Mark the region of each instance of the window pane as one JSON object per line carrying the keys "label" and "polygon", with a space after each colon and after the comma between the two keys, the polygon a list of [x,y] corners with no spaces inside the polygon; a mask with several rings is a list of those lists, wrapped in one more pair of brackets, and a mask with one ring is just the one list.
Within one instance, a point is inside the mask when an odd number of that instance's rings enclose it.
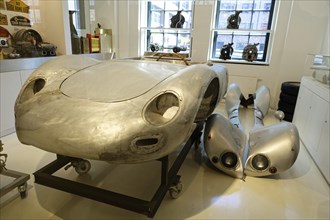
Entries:
{"label": "window pane", "polygon": [[236,8],[236,0],[222,0],[220,4],[220,9],[229,10],[235,10]]}
{"label": "window pane", "polygon": [[266,10],[270,10],[271,8],[271,4],[272,0],[255,0],[254,10],[255,9]]}
{"label": "window pane", "polygon": [[150,43],[153,44],[158,44],[160,46],[164,45],[163,44],[163,34],[161,33],[151,33],[150,38]]}
{"label": "window pane", "polygon": [[182,48],[185,48],[190,49],[190,34],[179,34],[178,37],[178,45],[176,45]]}
{"label": "window pane", "polygon": [[180,6],[179,10],[192,10],[192,1],[180,1]]}
{"label": "window pane", "polygon": [[191,28],[192,26],[192,22],[191,24],[192,18],[192,12],[189,12],[183,11],[182,14],[185,18],[185,21],[183,25],[183,28]]}
{"label": "window pane", "polygon": [[237,1],[237,6],[236,10],[252,10],[254,5],[253,2],[255,1],[251,0],[243,0],[245,1],[239,0],[241,1]]}
{"label": "window pane", "polygon": [[270,13],[268,12],[259,12],[257,11],[253,13],[253,18],[251,26],[252,29],[257,30],[267,30],[268,28],[269,17]]}
{"label": "window pane", "polygon": [[171,49],[177,45],[177,34],[173,33],[165,33],[164,36],[164,48],[169,49]]}
{"label": "window pane", "polygon": [[249,37],[246,35],[234,35],[233,39],[234,45],[232,46],[235,51],[242,51],[244,48],[248,43]]}
{"label": "window pane", "polygon": [[154,10],[163,10],[164,8],[164,2],[160,1],[154,1],[150,2],[150,6],[151,8],[149,9]]}
{"label": "window pane", "polygon": [[239,29],[250,29],[250,27],[252,16],[252,12],[250,11],[244,11],[240,14],[241,20],[241,22],[239,26]]}
{"label": "window pane", "polygon": [[163,27],[164,20],[163,16],[163,11],[151,11],[150,16],[150,27]]}
{"label": "window pane", "polygon": [[165,1],[165,10],[179,10],[179,3],[176,1]]}
{"label": "window pane", "polygon": [[234,43],[232,47],[233,47],[234,51],[233,56],[232,54],[232,59],[242,59],[242,54],[245,46],[248,45],[248,41],[249,37],[245,35],[235,35],[233,41]]}

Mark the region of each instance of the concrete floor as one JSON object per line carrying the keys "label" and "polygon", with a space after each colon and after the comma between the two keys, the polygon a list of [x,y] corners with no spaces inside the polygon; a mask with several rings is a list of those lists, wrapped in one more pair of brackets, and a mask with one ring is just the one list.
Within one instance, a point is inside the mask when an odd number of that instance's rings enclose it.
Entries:
{"label": "concrete floor", "polygon": [[[179,172],[183,186],[183,192],[179,198],[173,199],[167,194],[153,219],[329,219],[329,186],[317,168],[302,143],[298,158],[294,165],[288,171],[271,177],[261,178],[247,177],[244,181],[233,178],[209,167],[201,144],[198,149],[191,149]],[[6,168],[30,174],[31,178],[28,182],[28,194],[25,199],[21,199],[16,189],[0,198],[0,219],[137,219],[147,219],[146,216],[133,212],[50,188],[34,183],[33,172],[55,159],[55,155],[38,149],[34,147],[21,144],[14,133],[1,138],[4,145],[4,153],[9,155]],[[93,167],[88,174],[79,177],[73,169],[57,171],[56,175],[86,183],[103,188],[144,199],[150,199],[160,183],[160,163],[156,161],[132,165],[127,164],[115,165],[97,161],[91,161]],[[240,109],[241,122],[247,134],[253,123],[253,111],[249,109]],[[278,123],[271,111],[264,120],[265,124]],[[1,175],[1,188],[14,179]],[[222,102],[216,111],[224,114]],[[178,152],[174,152],[170,157],[171,161]]]}

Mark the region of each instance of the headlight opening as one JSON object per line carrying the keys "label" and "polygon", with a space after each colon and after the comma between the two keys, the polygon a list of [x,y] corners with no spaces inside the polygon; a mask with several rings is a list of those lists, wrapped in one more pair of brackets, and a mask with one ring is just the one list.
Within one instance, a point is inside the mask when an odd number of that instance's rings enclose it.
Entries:
{"label": "headlight opening", "polygon": [[167,123],[174,119],[178,112],[179,112],[180,106],[180,101],[177,95],[172,92],[167,92],[160,94],[153,98],[151,102],[148,103],[146,109],[145,107],[144,115],[145,119],[150,123],[154,125],[162,125]]}
{"label": "headlight opening", "polygon": [[29,82],[27,86],[24,89],[20,98],[20,103],[22,103],[28,100],[38,93],[44,88],[46,83],[45,79],[41,78],[37,78]]}

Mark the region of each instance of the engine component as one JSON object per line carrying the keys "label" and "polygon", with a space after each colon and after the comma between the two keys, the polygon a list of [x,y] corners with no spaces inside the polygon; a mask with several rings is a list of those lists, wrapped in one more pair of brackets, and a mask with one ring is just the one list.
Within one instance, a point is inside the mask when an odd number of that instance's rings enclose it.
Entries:
{"label": "engine component", "polygon": [[152,52],[154,52],[157,51],[155,52],[159,51],[159,47],[157,43],[155,44],[150,44],[150,48]]}
{"label": "engine component", "polygon": [[242,58],[247,61],[252,62],[256,60],[257,60],[258,52],[257,46],[260,44],[258,43],[254,44],[250,44],[244,47],[243,54],[242,53]]}
{"label": "engine component", "polygon": [[241,18],[240,18],[239,14],[243,12],[241,11],[235,11],[235,14],[230,15],[227,20],[227,28],[230,29],[238,29],[241,22]]}
{"label": "engine component", "polygon": [[234,49],[233,51],[232,45],[235,43],[229,43],[224,45],[223,45],[221,49],[220,56],[219,58],[224,60],[231,59],[231,54],[232,56]]}
{"label": "engine component", "polygon": [[174,15],[171,19],[171,23],[170,27],[173,28],[183,28],[183,25],[185,21],[185,17],[181,14],[183,10],[179,11],[178,11],[176,15]]}

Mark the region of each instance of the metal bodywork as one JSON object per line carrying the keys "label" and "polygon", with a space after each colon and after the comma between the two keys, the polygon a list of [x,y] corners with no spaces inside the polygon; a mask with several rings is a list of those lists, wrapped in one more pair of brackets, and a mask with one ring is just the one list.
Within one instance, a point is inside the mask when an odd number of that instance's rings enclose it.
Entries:
{"label": "metal bodywork", "polygon": [[235,84],[230,84],[226,97],[226,108],[228,115],[228,119],[219,114],[215,114],[209,117],[205,125],[204,140],[205,150],[213,165],[220,170],[234,177],[244,179],[245,175],[252,176],[267,176],[283,172],[290,168],[296,160],[299,152],[299,134],[297,128],[291,123],[283,122],[264,127],[263,120],[268,111],[270,95],[268,87],[261,86],[254,95],[254,116],[255,122],[254,126],[249,133],[249,138],[247,138],[240,123],[239,114],[240,99],[242,95],[239,87]]}
{"label": "metal bodywork", "polygon": [[[244,166],[243,155],[247,139],[244,133],[226,118],[219,114],[213,114],[208,118],[205,126],[204,135],[204,144],[205,150],[210,160],[215,167],[231,176],[242,179],[244,178]],[[221,160],[226,153],[232,153],[236,155],[236,162],[233,166],[229,167],[225,162]]]}
{"label": "metal bodywork", "polygon": [[16,126],[17,136],[22,143],[35,146],[44,150],[63,155],[81,158],[101,160],[119,163],[130,163],[141,162],[160,158],[172,152],[188,139],[195,127],[197,121],[205,120],[213,111],[219,101],[225,94],[227,87],[227,72],[224,67],[217,65],[209,66],[205,64],[199,64],[188,66],[152,61],[115,60],[102,62],[84,56],[64,56],[50,61],[39,68],[27,79],[18,96],[15,106]]}
{"label": "metal bodywork", "polygon": [[[257,129],[250,133],[249,138],[249,155],[246,161],[244,171],[246,175],[251,176],[266,176],[281,173],[287,170],[293,165],[297,158],[299,151],[299,136],[297,128],[291,123],[285,122],[280,123],[276,124]],[[260,169],[253,165],[253,159],[258,160],[259,155],[266,157],[268,161],[268,165]]]}

